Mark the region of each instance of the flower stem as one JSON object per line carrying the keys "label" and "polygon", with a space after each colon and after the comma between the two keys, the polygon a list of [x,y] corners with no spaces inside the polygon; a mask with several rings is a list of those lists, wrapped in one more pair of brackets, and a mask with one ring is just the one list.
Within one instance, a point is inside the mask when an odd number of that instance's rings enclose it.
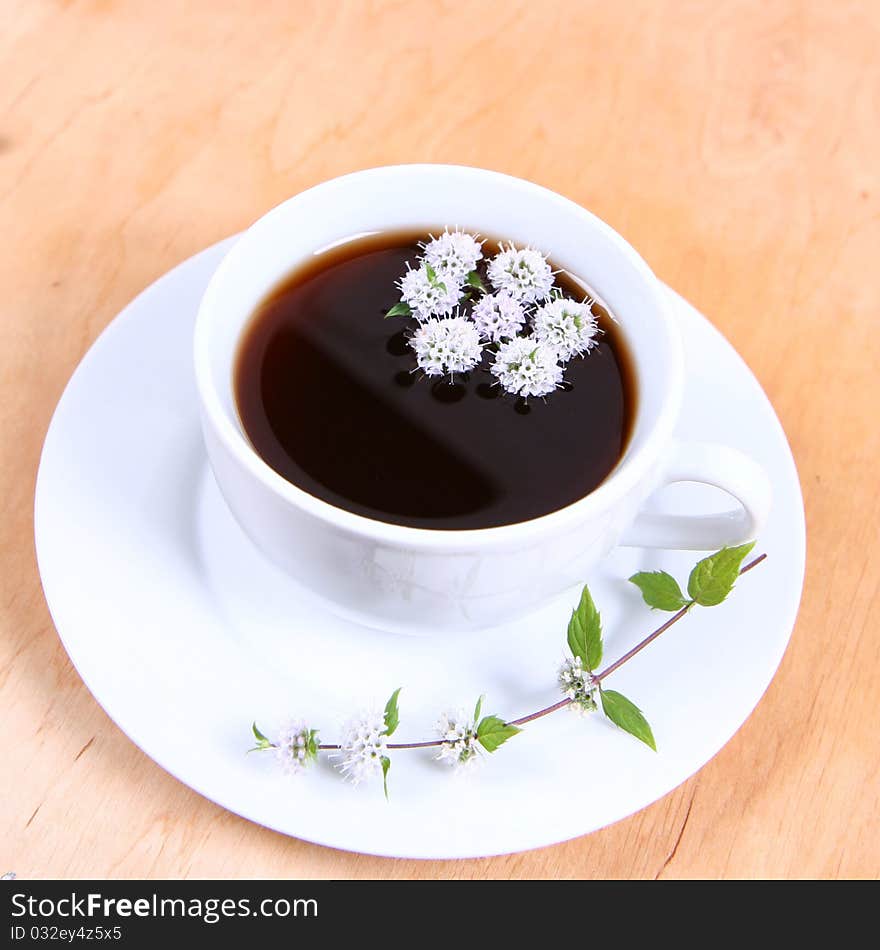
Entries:
{"label": "flower stem", "polygon": [[633,657],[674,624],[685,616],[695,606],[695,601],[690,601],[663,624],[624,655],[605,669],[594,675],[593,680],[599,684],[605,678]]}
{"label": "flower stem", "polygon": [[507,724],[509,725],[520,726],[556,711],[569,705],[571,701],[567,698],[535,712],[512,721]]}
{"label": "flower stem", "polygon": [[[612,664],[592,677],[597,685],[640,652],[663,633],[680,620],[695,606],[696,601],[690,601],[665,622]],[[566,707],[572,702],[568,699],[564,699],[537,711],[506,723],[510,726],[520,726]],[[385,747],[389,750],[401,750],[440,747],[444,740],[439,739],[409,743],[390,743]],[[739,570],[740,577],[765,560],[767,555],[763,553]],[[338,751],[341,747],[337,744],[319,744],[318,749],[322,751]]]}
{"label": "flower stem", "polygon": [[409,743],[389,743],[387,746],[388,749],[396,750],[424,748],[435,747],[441,745],[443,740],[429,740],[427,741]]}

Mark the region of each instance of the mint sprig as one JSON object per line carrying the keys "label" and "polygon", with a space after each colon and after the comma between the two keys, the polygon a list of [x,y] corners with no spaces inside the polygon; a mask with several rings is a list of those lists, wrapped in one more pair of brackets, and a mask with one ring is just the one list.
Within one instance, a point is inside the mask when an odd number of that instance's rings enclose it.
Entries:
{"label": "mint sprig", "polygon": [[[738,577],[764,561],[765,553],[743,566],[743,561],[755,545],[751,543],[722,549],[700,560],[690,572],[686,597],[675,578],[663,571],[638,572],[630,577],[649,607],[675,613],[616,661],[598,671],[604,649],[601,617],[588,587],[584,586],[567,626],[567,643],[573,657],[565,661],[559,673],[559,684],[566,698],[517,719],[506,720],[495,714],[482,716],[484,697],[480,696],[475,704],[472,723],[443,717],[452,728],[442,727],[440,739],[403,743],[381,743],[381,752],[442,747],[438,757],[462,764],[472,759],[478,743],[487,753],[495,752],[526,724],[569,705],[589,713],[600,707],[608,720],[656,752],[656,741],[648,720],[636,704],[618,691],[606,689],[603,681],[697,606],[717,606],[729,596]],[[299,726],[292,735],[288,732],[276,745],[253,723],[251,728],[257,745],[249,751],[278,750],[280,759],[292,759],[299,770],[322,751],[343,752],[357,759],[365,751],[356,744],[320,744],[317,730]],[[398,687],[385,704],[382,737],[391,737],[400,723]],[[391,756],[382,753],[379,760],[387,800]],[[375,756],[369,761],[375,766]]]}

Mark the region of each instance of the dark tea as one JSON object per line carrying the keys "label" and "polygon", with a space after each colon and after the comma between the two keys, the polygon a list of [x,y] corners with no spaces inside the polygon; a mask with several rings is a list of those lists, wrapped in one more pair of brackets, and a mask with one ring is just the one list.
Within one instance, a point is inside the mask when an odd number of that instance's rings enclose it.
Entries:
{"label": "dark tea", "polygon": [[[591,305],[601,333],[589,353],[568,363],[560,388],[544,399],[506,394],[489,371],[494,347],[487,347],[480,363],[468,372],[440,378],[422,375],[409,342],[415,320],[384,316],[399,300],[397,281],[418,253],[426,231],[360,237],[320,254],[293,272],[258,307],[241,338],[234,373],[234,390],[241,423],[256,452],[281,476],[310,494],[347,511],[389,523],[429,529],[481,529],[522,522],[556,511],[587,495],[609,475],[625,449],[634,417],[636,395],[630,359],[619,329],[603,306]],[[590,289],[561,271],[555,275],[557,294],[581,302]],[[483,253],[489,257],[499,246],[486,240]]]}

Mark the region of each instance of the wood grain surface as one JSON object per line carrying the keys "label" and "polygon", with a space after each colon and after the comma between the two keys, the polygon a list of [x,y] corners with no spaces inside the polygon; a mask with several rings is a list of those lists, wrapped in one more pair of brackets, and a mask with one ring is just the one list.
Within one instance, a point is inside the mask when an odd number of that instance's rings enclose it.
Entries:
{"label": "wood grain surface", "polygon": [[[877,877],[880,872],[880,824],[878,590],[880,330],[880,6],[875,2],[520,2],[152,2],[0,0],[0,388],[0,763],[0,868],[25,878],[102,877]],[[659,275],[709,316],[751,365],[781,417],[799,466],[807,508],[809,557],[804,599],[790,649],[759,708],[725,749],[693,779],[648,809],[601,832],[559,846],[497,859],[420,863],[346,854],[285,838],[228,814],[169,777],[124,737],[87,692],[60,645],[43,599],[34,557],[32,503],[40,447],[54,406],[79,359],[123,305],[164,271],[209,244],[242,228],[279,201],[323,179],[362,167],[406,161],[470,163],[530,178],[590,207],[640,250]]]}

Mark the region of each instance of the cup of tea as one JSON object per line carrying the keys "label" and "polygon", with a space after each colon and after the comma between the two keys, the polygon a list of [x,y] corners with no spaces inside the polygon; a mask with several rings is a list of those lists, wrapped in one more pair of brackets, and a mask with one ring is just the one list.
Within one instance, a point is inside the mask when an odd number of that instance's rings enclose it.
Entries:
{"label": "cup of tea", "polygon": [[[760,465],[732,447],[676,437],[685,373],[680,332],[663,289],[646,264],[621,236],[581,206],[535,184],[490,171],[457,166],[405,165],[366,170],[328,181],[293,197],[265,215],[243,234],[215,272],[201,302],[194,337],[194,360],[205,446],[221,494],[246,534],[268,557],[337,612],[372,627],[426,633],[487,628],[534,611],[588,579],[592,567],[617,544],[707,551],[755,538],[770,510],[770,484]],[[552,370],[553,392],[536,397],[518,396],[497,372],[505,342],[484,335],[477,363],[464,372],[442,374],[423,358],[424,327],[400,301],[402,277],[415,268],[426,241],[446,230],[477,237],[482,255],[452,312],[473,314],[484,295],[494,294],[492,261],[507,249],[540,248],[554,277],[547,300],[575,300],[594,324],[595,337],[581,355]],[[734,497],[736,509],[716,515],[663,515],[642,510],[651,493],[678,480],[714,485]],[[540,297],[511,312],[527,341],[541,304]],[[430,278],[446,292],[443,273]]]}

